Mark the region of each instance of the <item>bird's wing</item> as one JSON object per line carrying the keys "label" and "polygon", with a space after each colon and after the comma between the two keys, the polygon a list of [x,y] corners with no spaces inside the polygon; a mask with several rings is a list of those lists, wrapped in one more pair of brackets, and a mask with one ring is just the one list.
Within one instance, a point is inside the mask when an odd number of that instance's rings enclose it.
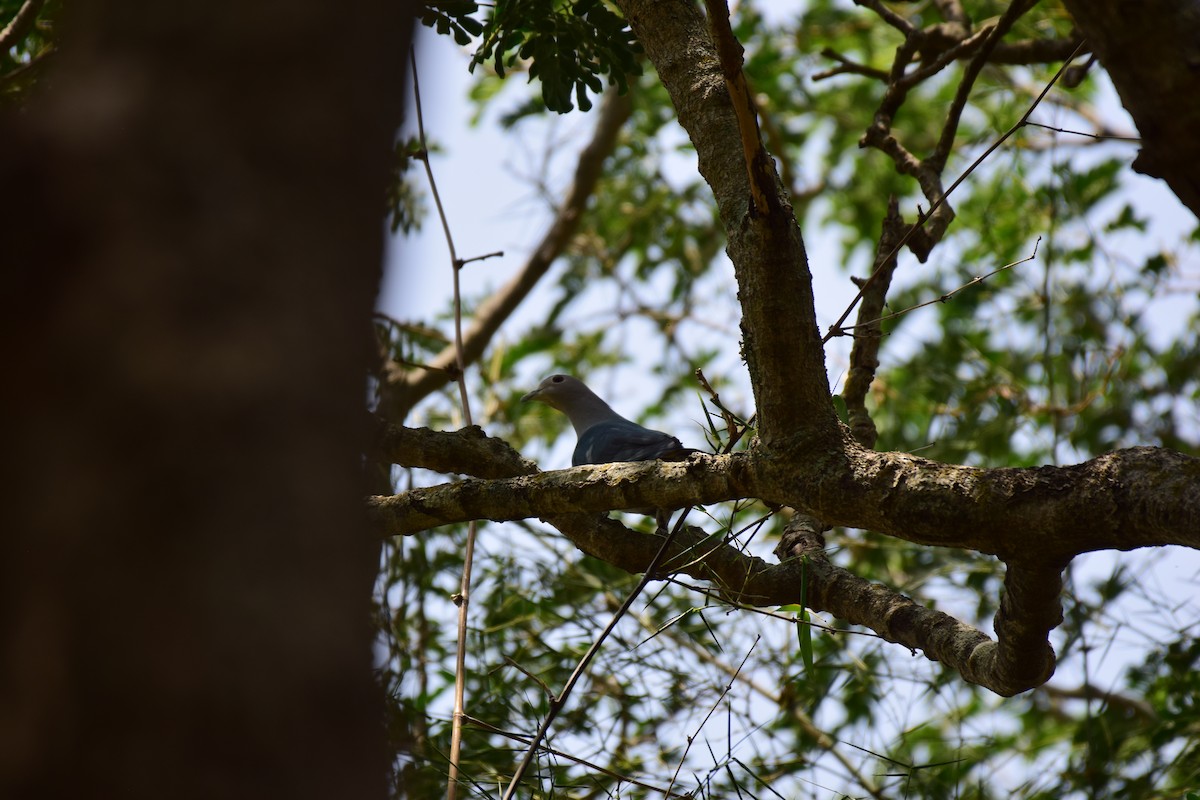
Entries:
{"label": "bird's wing", "polygon": [[676,437],[665,433],[648,429],[624,419],[596,423],[588,428],[579,438],[572,460],[573,465],[650,460],[668,457],[678,457],[689,452]]}

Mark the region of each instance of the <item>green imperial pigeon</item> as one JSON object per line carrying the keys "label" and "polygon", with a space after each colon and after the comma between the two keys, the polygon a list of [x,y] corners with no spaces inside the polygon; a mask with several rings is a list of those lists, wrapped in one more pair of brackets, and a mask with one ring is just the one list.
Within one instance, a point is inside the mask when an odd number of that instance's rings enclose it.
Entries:
{"label": "green imperial pigeon", "polygon": [[538,388],[522,397],[522,401],[539,401],[559,410],[569,418],[576,432],[578,440],[572,459],[572,465],[653,460],[680,461],[698,450],[684,447],[677,438],[666,433],[649,429],[623,418],[581,381],[568,375],[554,374],[542,381]]}

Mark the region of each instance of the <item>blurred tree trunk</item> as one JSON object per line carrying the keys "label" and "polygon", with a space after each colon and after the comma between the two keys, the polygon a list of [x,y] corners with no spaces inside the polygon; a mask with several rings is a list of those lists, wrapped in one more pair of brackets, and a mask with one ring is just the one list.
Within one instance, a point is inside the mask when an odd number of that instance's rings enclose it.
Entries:
{"label": "blurred tree trunk", "polygon": [[403,3],[373,0],[242,3],[78,0],[65,9],[62,47],[44,93],[25,113],[0,122],[0,257],[4,278],[3,351],[4,501],[0,508],[0,792],[3,797],[384,797],[386,775],[380,699],[373,683],[369,599],[376,549],[361,520],[361,419],[369,354],[368,324],[382,263],[382,204],[411,25]]}

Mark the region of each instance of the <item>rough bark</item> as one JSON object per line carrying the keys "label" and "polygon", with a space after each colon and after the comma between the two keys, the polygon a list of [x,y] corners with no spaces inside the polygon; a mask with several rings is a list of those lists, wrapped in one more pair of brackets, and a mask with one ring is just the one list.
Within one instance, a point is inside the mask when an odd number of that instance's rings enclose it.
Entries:
{"label": "rough bark", "polygon": [[24,114],[0,122],[6,312],[1,319],[6,389],[0,396],[6,450],[0,523],[0,795],[7,797],[385,797],[387,768],[372,663],[369,603],[375,564],[361,513],[362,383],[369,364],[368,323],[382,263],[381,202],[389,165],[409,26],[398,3],[370,0],[245,3],[77,0],[64,7],[63,51],[47,92]]}
{"label": "rough bark", "polygon": [[[742,310],[742,350],[754,389],[760,439],[767,445],[800,448],[836,439],[836,423],[825,373],[824,354],[816,322],[810,274],[800,231],[771,161],[760,162],[762,170],[769,170],[770,185],[756,187],[770,190],[766,213],[752,209],[750,182],[738,123],[718,58],[709,38],[705,21],[694,3],[678,0],[660,2],[625,0],[617,3],[657,71],[674,104],[680,122],[696,149],[699,170],[713,191],[727,237],[727,251],[734,266]],[[794,380],[795,376],[816,376],[821,380]],[[796,420],[808,420],[806,427],[797,429]]]}
{"label": "rough bark", "polygon": [[1065,5],[1113,81],[1122,102],[1134,120],[1142,137],[1142,148],[1132,167],[1138,171],[1164,180],[1185,205],[1200,217],[1200,104],[1195,101],[1200,95],[1200,5],[1194,0],[1153,0],[1137,3],[1108,0],[1088,2],[1065,0]]}
{"label": "rough bark", "polygon": [[[513,470],[507,480],[468,480],[412,490],[396,496],[370,499],[372,521],[379,535],[411,535],[435,526],[476,519],[505,520],[646,507],[672,508],[751,497],[799,508],[830,524],[869,529],[919,544],[970,549],[999,556],[1007,562],[1060,570],[1075,555],[1102,549],[1124,550],[1173,544],[1200,548],[1200,459],[1163,449],[1146,447],[1117,451],[1074,466],[989,469],[944,464],[902,453],[869,451],[847,442],[841,454],[790,464],[751,453],[717,456],[693,455],[687,462],[649,462],[594,465],[534,474]],[[469,431],[439,434],[458,455],[438,454],[438,463],[469,474],[478,459],[478,434]],[[407,458],[408,466],[433,466],[431,461]],[[461,447],[448,443],[461,436]]]}

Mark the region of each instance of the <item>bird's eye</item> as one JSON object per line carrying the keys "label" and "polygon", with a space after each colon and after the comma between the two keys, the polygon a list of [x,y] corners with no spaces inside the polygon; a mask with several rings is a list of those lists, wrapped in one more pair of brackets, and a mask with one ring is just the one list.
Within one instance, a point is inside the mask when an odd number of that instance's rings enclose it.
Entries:
{"label": "bird's eye", "polygon": [[552,382],[556,383],[560,383],[564,381],[564,376],[560,375],[556,375],[552,377]]}

